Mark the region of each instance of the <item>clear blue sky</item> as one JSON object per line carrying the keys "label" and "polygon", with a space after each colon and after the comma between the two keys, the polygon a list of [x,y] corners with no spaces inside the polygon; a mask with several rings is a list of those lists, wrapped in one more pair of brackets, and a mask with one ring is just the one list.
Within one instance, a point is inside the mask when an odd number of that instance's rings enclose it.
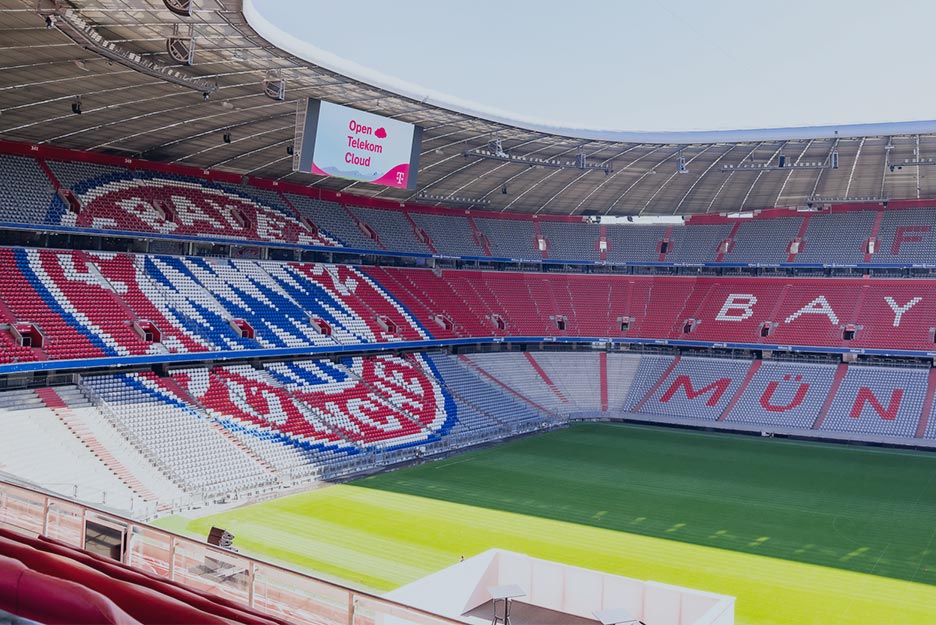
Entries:
{"label": "clear blue sky", "polygon": [[708,130],[936,119],[936,42],[936,0],[582,0],[421,0],[326,2],[318,0],[254,0],[258,10],[275,25],[319,48],[389,76],[502,111],[572,127],[619,130]]}

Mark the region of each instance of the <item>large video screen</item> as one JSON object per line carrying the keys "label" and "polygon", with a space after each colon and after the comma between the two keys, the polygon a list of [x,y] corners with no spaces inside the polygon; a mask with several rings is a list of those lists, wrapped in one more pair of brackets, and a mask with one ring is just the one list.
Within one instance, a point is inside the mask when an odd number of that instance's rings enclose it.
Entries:
{"label": "large video screen", "polygon": [[298,164],[299,171],[401,188],[415,189],[422,129],[417,126],[371,113],[319,100],[308,99]]}

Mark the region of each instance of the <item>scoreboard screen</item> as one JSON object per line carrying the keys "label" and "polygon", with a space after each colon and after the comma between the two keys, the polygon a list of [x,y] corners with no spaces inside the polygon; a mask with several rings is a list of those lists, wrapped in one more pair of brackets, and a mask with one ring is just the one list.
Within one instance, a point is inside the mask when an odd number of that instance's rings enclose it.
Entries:
{"label": "scoreboard screen", "polygon": [[422,128],[375,114],[320,100],[308,99],[297,167],[299,171],[325,176],[330,176],[406,189],[415,189],[418,168]]}

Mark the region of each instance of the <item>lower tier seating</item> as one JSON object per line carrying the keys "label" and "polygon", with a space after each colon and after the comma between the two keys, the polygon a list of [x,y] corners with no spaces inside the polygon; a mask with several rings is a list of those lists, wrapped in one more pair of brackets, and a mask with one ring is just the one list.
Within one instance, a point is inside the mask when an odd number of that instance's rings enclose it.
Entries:
{"label": "lower tier seating", "polygon": [[589,352],[501,353],[464,356],[433,354],[274,362],[258,367],[239,364],[179,369],[162,378],[153,371],[82,376],[79,387],[0,392],[0,414],[11,434],[0,439],[0,470],[56,491],[137,514],[149,514],[218,496],[275,487],[300,479],[325,478],[397,460],[534,430],[573,417],[589,418],[635,415],[651,421],[659,420],[888,442],[936,441],[936,375],[926,368],[898,368],[852,364],[819,364],[773,360],[735,360],[667,355]]}
{"label": "lower tier seating", "polygon": [[144,502],[142,497],[119,479],[100,458],[91,453],[78,436],[51,410],[38,400],[34,391],[12,391],[0,394],[0,399],[10,395],[10,406],[0,407],[0,420],[3,424],[5,435],[0,437],[0,473],[11,474],[43,488],[88,502],[123,510],[142,510]]}
{"label": "lower tier seating", "polygon": [[817,431],[844,437],[858,435],[866,440],[936,439],[936,432],[932,426],[936,377],[923,368],[894,368],[853,364],[829,365],[763,361],[742,361],[662,356],[643,356],[628,398],[629,411],[648,416],[671,416],[690,420],[723,421],[772,429]]}
{"label": "lower tier seating", "polygon": [[936,376],[924,368],[898,368],[852,364],[819,364],[769,360],[757,361],[652,355],[547,352],[531,354],[513,353],[474,354],[464,358],[526,399],[568,417],[602,417],[635,414],[648,418],[671,417],[691,422],[724,422],[725,426],[752,427],[769,430],[820,432],[841,437],[856,435],[866,440],[936,440],[935,414]]}
{"label": "lower tier seating", "polygon": [[269,470],[214,422],[198,411],[193,410],[162,384],[157,376],[151,373],[129,373],[103,376],[88,376],[82,383],[103,405],[132,437],[177,480],[180,487],[191,493],[219,494],[267,484],[275,481]]}
{"label": "lower tier seating", "polygon": [[[278,487],[301,479],[329,477],[390,462],[534,430],[555,419],[552,414],[489,379],[458,357],[415,354],[405,356],[354,357],[337,360],[272,362],[259,367],[240,364],[177,369],[162,377],[151,371],[83,376],[75,393],[82,406],[73,406],[52,390],[0,392],[0,415],[9,422],[14,434],[0,441],[0,469],[54,490],[118,508],[130,514],[148,514],[231,494]],[[72,459],[67,464],[56,461],[64,455]],[[36,457],[48,459],[36,465]]]}

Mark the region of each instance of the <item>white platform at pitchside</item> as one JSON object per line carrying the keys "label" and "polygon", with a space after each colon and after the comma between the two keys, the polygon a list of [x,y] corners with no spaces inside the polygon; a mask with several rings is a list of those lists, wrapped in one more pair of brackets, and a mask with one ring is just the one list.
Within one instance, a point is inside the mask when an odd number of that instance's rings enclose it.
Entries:
{"label": "white platform at pitchside", "polygon": [[522,554],[496,549],[492,549],[386,594],[386,598],[472,625],[489,625],[493,612],[490,588],[517,585],[526,595],[515,600],[511,616],[512,625],[552,625],[558,623],[600,623],[595,614],[625,613],[648,625],[733,625],[735,598],[651,581],[643,581],[539,559]]}

